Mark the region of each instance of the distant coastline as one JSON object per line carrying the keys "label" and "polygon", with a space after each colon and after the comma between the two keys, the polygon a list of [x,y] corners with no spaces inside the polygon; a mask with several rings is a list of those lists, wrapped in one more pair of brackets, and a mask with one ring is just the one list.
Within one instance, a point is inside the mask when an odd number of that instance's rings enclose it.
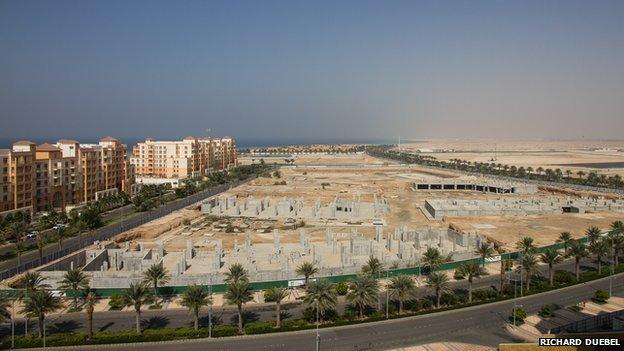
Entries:
{"label": "distant coastline", "polygon": [[[397,140],[369,139],[364,138],[340,139],[336,138],[318,139],[245,139],[235,138],[238,149],[273,147],[295,145],[330,144],[382,144],[397,143]],[[127,138],[114,136],[130,148],[146,138],[128,137]],[[13,143],[21,139],[0,138],[0,149],[5,149],[10,148]],[[27,139],[37,144],[46,142],[53,143],[59,139],[66,138],[66,136],[57,138],[33,138]],[[99,138],[89,137],[71,137],[82,143],[97,143]],[[172,137],[170,138],[155,138],[165,140],[176,140],[181,138]]]}

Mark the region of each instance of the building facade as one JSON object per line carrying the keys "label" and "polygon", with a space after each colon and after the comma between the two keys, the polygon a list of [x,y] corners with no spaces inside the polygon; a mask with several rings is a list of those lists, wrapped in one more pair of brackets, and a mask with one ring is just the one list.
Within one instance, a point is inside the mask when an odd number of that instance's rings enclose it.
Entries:
{"label": "building facade", "polygon": [[173,179],[182,179],[199,177],[214,171],[224,170],[237,165],[237,156],[235,142],[233,138],[226,137],[222,138],[203,138],[187,137],[179,141],[157,141],[149,138],[133,147],[133,155],[130,161],[134,167],[136,175],[140,177],[149,177]]}
{"label": "building facade", "polygon": [[119,191],[129,192],[134,182],[134,170],[127,157],[127,147],[114,138],[106,137],[97,144],[81,144],[74,140],[63,139],[54,144],[45,143],[37,146],[30,141],[21,141],[14,143],[11,150],[0,150],[0,212],[29,208],[33,212],[43,211],[49,208],[62,209],[69,205],[75,205],[97,199],[97,194],[101,192],[112,193]]}

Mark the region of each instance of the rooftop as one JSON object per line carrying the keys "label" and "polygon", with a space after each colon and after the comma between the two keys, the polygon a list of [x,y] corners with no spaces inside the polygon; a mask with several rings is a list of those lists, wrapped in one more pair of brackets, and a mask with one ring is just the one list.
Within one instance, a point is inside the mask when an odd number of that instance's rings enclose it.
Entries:
{"label": "rooftop", "polygon": [[23,146],[36,145],[36,144],[30,141],[24,140],[20,140],[22,141],[18,141],[13,144],[15,146]]}
{"label": "rooftop", "polygon": [[42,144],[37,146],[36,149],[38,151],[60,151],[60,148],[59,148],[54,145],[48,143],[44,143]]}

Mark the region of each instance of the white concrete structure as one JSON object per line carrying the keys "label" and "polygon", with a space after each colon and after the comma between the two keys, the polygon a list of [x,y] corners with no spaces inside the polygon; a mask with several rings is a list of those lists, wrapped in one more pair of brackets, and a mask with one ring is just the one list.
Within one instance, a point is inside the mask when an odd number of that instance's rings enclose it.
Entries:
{"label": "white concrete structure", "polygon": [[301,199],[284,198],[280,199],[269,198],[259,199],[251,197],[241,200],[235,196],[219,196],[203,202],[201,208],[203,213],[219,216],[242,217],[247,217],[263,219],[284,219],[288,218],[310,220],[338,220],[352,223],[366,221],[371,221],[376,218],[384,218],[388,210],[388,206],[384,198],[378,199],[375,195],[374,202],[361,202],[359,196],[348,199],[336,197],[330,204],[321,204],[319,199],[313,204],[307,204]]}
{"label": "white concrete structure", "polygon": [[620,200],[613,200],[589,198],[562,198],[556,197],[525,199],[519,199],[504,197],[488,200],[452,200],[444,199],[426,200],[423,206],[423,212],[431,219],[440,220],[446,217],[484,216],[501,215],[539,215],[569,213],[574,213],[597,212],[603,211],[612,212],[624,212],[624,201]]}
{"label": "white concrete structure", "polygon": [[[419,264],[422,254],[429,248],[438,248],[443,255],[449,255],[458,260],[474,257],[474,249],[484,239],[478,236],[462,235],[450,229],[425,228],[410,230],[406,227],[397,228],[393,233],[383,234],[383,226],[377,226],[374,239],[366,239],[355,230],[334,233],[328,226],[323,242],[312,242],[305,229],[300,229],[298,243],[281,243],[278,229],[274,231],[273,243],[254,243],[248,231],[243,244],[235,243],[234,248],[226,252],[220,240],[203,239],[195,241],[188,240],[185,250],[166,253],[161,241],[150,247],[140,246],[138,250],[132,250],[128,244],[120,248],[113,248],[113,243],[102,243],[95,249],[86,251],[86,264],[81,268],[90,278],[92,288],[127,287],[130,283],[142,280],[142,274],[151,264],[162,263],[172,276],[167,285],[178,286],[193,284],[215,284],[223,282],[224,274],[233,263],[240,263],[249,271],[251,281],[266,281],[292,279],[300,279],[295,272],[296,268],[304,262],[313,262],[319,269],[319,276],[357,273],[370,257],[377,257],[385,266],[407,267]],[[64,271],[41,271],[46,278],[46,282],[57,288]]]}

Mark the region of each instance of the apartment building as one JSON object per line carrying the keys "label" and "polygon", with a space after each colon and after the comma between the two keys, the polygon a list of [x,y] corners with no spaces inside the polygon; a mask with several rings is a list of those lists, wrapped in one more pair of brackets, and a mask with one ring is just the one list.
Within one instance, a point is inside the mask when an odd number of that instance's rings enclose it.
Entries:
{"label": "apartment building", "polygon": [[11,196],[10,187],[11,187],[9,167],[10,167],[10,150],[6,149],[0,149],[0,212],[11,210],[13,207],[13,202]]}
{"label": "apartment building", "polygon": [[11,193],[12,203],[12,209],[19,209],[28,207],[33,209],[33,201],[35,193],[35,164],[34,166],[36,148],[36,144],[29,141],[19,141],[13,144],[9,159],[9,168],[11,185],[9,188]]}
{"label": "apartment building", "polygon": [[36,146],[35,161],[35,184],[34,207],[34,211],[42,211],[48,208],[64,208],[68,205],[77,204],[82,202],[80,189],[82,184],[82,176],[80,169],[79,158],[75,155],[72,157],[64,157],[61,148],[47,143]]}
{"label": "apartment building", "polygon": [[187,137],[179,141],[157,141],[153,139],[147,139],[133,148],[133,155],[130,161],[134,167],[137,176],[146,177],[155,177],[173,179],[181,179],[198,177],[207,174],[212,171],[227,169],[236,165],[237,156],[234,138],[203,138]]}
{"label": "apartment building", "polygon": [[76,140],[63,139],[54,144],[45,143],[38,146],[28,141],[15,142],[11,150],[0,150],[0,212],[9,211],[22,208],[29,208],[33,211],[42,211],[49,207],[63,209],[67,206],[95,200],[98,198],[98,194],[121,191],[130,192],[134,183],[134,170],[127,157],[127,147],[114,138],[107,137],[100,140],[98,144],[81,144]]}

